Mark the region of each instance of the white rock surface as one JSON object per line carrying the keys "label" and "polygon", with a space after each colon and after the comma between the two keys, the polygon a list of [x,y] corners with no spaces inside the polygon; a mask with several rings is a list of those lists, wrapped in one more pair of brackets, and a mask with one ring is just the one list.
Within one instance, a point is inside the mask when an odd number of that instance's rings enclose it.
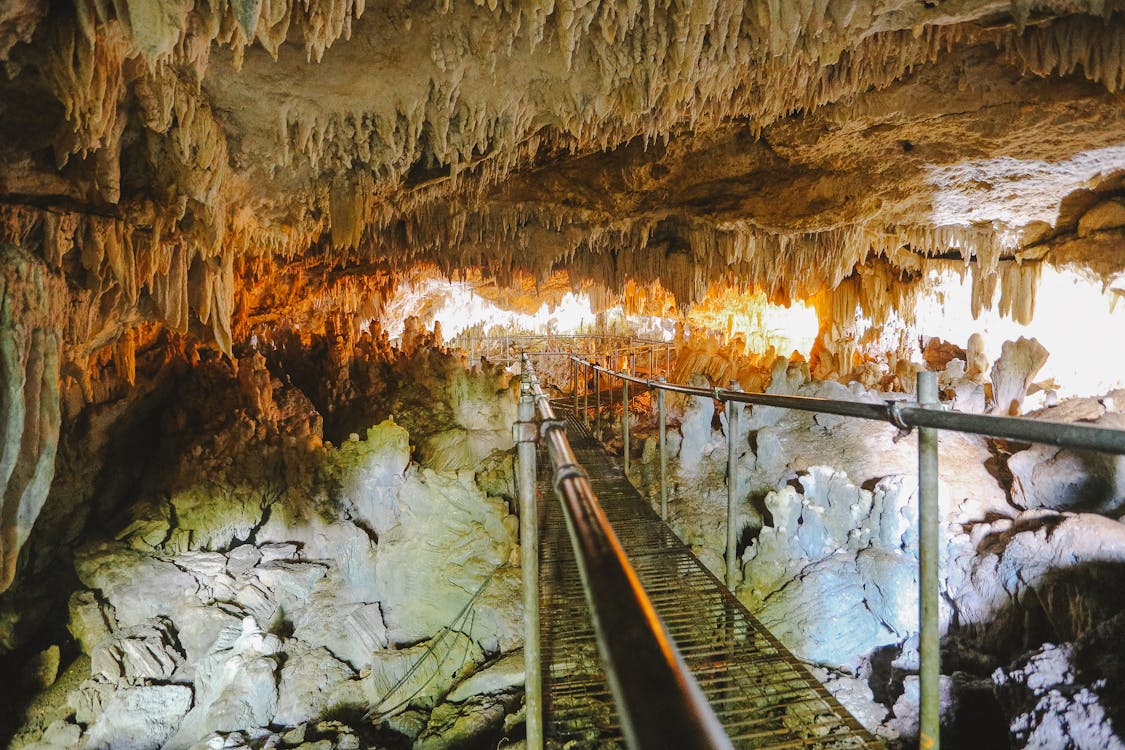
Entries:
{"label": "white rock surface", "polygon": [[113,683],[141,684],[147,681],[164,681],[172,676],[183,657],[175,646],[175,634],[170,622],[161,618],[142,625],[120,629],[97,646],[91,652],[91,672],[94,678]]}
{"label": "white rock surface", "polygon": [[1088,687],[1075,684],[1075,675],[1072,665],[1072,649],[1067,645],[1045,644],[1041,649],[1007,670],[999,668],[993,675],[997,696],[1009,716],[1013,738],[1022,747],[1046,750],[1121,750],[1125,745],[1114,732],[1097,693]]}
{"label": "white rock surface", "polygon": [[317,719],[329,712],[342,708],[358,708],[365,704],[362,687],[350,666],[338,660],[324,647],[311,648],[302,644],[286,643],[287,659],[280,672],[277,711],[271,723],[286,726],[292,726]]}
{"label": "white rock surface", "polygon": [[105,704],[101,715],[89,728],[85,746],[91,750],[157,750],[173,735],[192,703],[192,690],[185,686],[169,685],[128,687],[114,691]]}
{"label": "white rock surface", "polygon": [[[466,471],[453,478],[424,468],[410,473],[399,494],[400,520],[393,527],[378,530],[380,536],[379,551],[375,567],[376,600],[381,601],[391,643],[412,643],[427,637],[453,622],[472,596],[493,573],[508,560],[515,546],[515,524],[505,502],[484,496]],[[473,630],[495,634],[506,619],[478,609]]]}

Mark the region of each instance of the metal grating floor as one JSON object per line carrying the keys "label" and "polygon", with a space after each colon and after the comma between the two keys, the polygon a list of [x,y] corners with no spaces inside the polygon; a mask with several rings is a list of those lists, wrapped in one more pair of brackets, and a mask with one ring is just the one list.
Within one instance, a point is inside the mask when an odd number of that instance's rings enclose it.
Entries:
{"label": "metal grating floor", "polygon": [[[581,424],[567,417],[568,436],[580,464],[588,471],[594,490],[654,606],[734,744],[737,748],[883,748],[882,744],[865,731],[795,657],[764,629],[672,532],[629,483],[614,459],[599,447]],[[548,747],[574,749],[623,747],[617,716],[601,665],[579,575],[560,508],[551,485],[549,458],[541,455],[539,485],[541,543],[540,606],[543,671],[544,728]]]}

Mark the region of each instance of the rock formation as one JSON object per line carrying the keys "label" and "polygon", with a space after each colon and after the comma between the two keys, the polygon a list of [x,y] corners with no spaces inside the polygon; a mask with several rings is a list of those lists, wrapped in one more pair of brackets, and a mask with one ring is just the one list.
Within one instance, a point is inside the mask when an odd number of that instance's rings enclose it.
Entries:
{"label": "rock formation", "polygon": [[[1122,0],[772,1],[499,0],[365,3],[361,0],[11,1],[0,10],[0,656],[26,665],[34,685],[63,670],[41,715],[59,718],[19,736],[49,746],[107,743],[125,733],[184,748],[215,730],[232,744],[276,741],[255,732],[271,723],[292,728],[275,742],[353,744],[375,740],[333,715],[406,675],[416,654],[442,679],[380,720],[421,748],[509,724],[514,706],[508,693],[448,692],[464,667],[513,649],[509,572],[478,591],[474,624],[447,628],[485,571],[510,571],[515,537],[508,501],[513,386],[487,362],[467,372],[426,310],[386,307],[399,287],[434,276],[477,281],[490,301],[513,310],[582,290],[594,315],[620,303],[625,313],[672,317],[695,302],[717,335],[681,329],[675,378],[866,401],[911,391],[920,360],[890,338],[940,275],[956,274],[971,287],[971,313],[994,309],[1024,324],[1032,319],[1045,267],[1077,269],[1120,298],[1125,274],[1125,5]],[[834,419],[749,409],[743,420],[746,474],[744,599],[797,611],[809,595],[783,581],[840,587],[870,603],[855,644],[811,643],[824,663],[859,671],[863,649],[904,648],[912,627],[894,609],[908,585],[901,524],[910,442]],[[988,526],[1004,550],[1035,529],[1080,529],[1088,512],[1120,513],[1121,465],[1081,453],[951,438],[956,460],[973,467],[947,485],[947,519],[963,537]],[[946,399],[961,409],[1008,414],[1030,409],[1043,354],[1028,338],[991,363],[980,339],[929,348]],[[680,483],[698,489],[698,506],[673,520],[713,566],[721,530],[726,414],[709,404],[672,400]],[[788,339],[737,331],[724,306],[801,303],[817,317],[813,348],[790,360]],[[1010,656],[1008,702],[1028,738],[1055,736],[1023,683],[1030,667]],[[948,580],[951,621],[1001,605],[974,596]],[[1121,398],[1109,397],[1070,416],[1118,426]],[[60,622],[65,607],[73,635],[39,643],[42,622]],[[832,674],[842,691],[860,694],[853,675]],[[407,595],[414,585],[440,592],[433,603]],[[878,458],[849,451],[848,440],[877,447]],[[880,722],[907,722],[906,699]],[[170,597],[153,597],[138,581],[164,585]],[[339,611],[328,623],[305,600]],[[651,462],[638,464],[638,483],[651,483]],[[440,572],[455,550],[458,575]]]}

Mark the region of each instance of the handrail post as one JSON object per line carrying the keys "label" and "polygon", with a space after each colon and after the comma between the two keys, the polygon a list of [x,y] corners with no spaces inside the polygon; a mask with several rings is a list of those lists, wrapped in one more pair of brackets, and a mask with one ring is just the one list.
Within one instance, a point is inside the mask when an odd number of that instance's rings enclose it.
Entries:
{"label": "handrail post", "polygon": [[534,422],[535,407],[532,397],[529,362],[525,353],[522,357],[522,372],[517,426],[519,482],[521,568],[523,588],[525,692],[527,747],[531,750],[541,750],[543,745],[542,718],[542,684],[540,667],[538,565],[538,526],[536,502],[536,426]]}
{"label": "handrail post", "polygon": [[[663,389],[657,389],[659,445],[659,471],[660,493],[660,513],[662,520],[667,521],[668,503],[667,470],[666,421],[665,400],[665,393]],[[659,382],[664,384],[665,378],[661,375]]]}
{"label": "handrail post", "polygon": [[654,373],[654,369],[655,347],[650,344],[648,348],[649,359],[648,370],[648,377],[651,379]]}
{"label": "handrail post", "polygon": [[579,412],[579,365],[577,359],[572,358],[571,362],[572,366],[572,378],[573,400],[574,414],[577,419]]}
{"label": "handrail post", "polygon": [[586,372],[588,368],[588,364],[584,363],[583,366],[584,379],[583,398],[583,420],[589,428],[590,425],[589,398],[590,393],[590,389]]}
{"label": "handrail post", "polygon": [[[920,719],[919,746],[921,750],[940,750],[940,714],[939,691],[940,662],[939,571],[938,433],[936,429],[920,427],[918,437],[919,465],[919,577],[920,587],[919,606],[920,640]],[[919,406],[924,407],[935,406],[939,403],[936,372],[923,371],[918,373],[916,390]]]}
{"label": "handrail post", "polygon": [[592,416],[592,432],[596,433],[596,428],[601,409],[601,373],[594,367],[593,372],[595,380],[595,407]]}
{"label": "handrail post", "polygon": [[623,395],[622,399],[623,411],[622,419],[623,441],[623,460],[624,470],[627,479],[630,466],[630,413],[629,382],[626,380],[622,380],[623,386]]}
{"label": "handrail post", "polygon": [[[728,400],[724,403],[727,412],[728,454],[727,481],[728,489],[726,521],[726,585],[733,592],[737,582],[736,577],[737,567],[736,563],[737,547],[736,520],[736,508],[740,494],[738,470],[739,424],[739,413],[740,409],[736,403]],[[740,391],[741,389],[737,381],[731,381],[729,391]]]}

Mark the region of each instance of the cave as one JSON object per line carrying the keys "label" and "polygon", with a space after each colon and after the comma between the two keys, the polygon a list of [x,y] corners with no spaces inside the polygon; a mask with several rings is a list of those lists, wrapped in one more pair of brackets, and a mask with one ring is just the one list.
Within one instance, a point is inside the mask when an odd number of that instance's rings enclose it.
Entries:
{"label": "cave", "polygon": [[[723,390],[874,405],[896,415],[931,377],[948,412],[1125,431],[1125,3],[1120,0],[438,0],[10,0],[0,5],[0,745],[22,750],[441,749],[528,747],[517,445],[524,352],[544,390],[700,565],[779,642],[876,748],[920,746],[919,430],[721,398]],[[957,748],[1125,748],[1125,458],[1116,453],[944,430],[939,433],[940,738]],[[567,748],[621,746],[601,736],[568,740]],[[656,393],[656,376],[704,394]],[[626,399],[617,372],[644,381]]]}

